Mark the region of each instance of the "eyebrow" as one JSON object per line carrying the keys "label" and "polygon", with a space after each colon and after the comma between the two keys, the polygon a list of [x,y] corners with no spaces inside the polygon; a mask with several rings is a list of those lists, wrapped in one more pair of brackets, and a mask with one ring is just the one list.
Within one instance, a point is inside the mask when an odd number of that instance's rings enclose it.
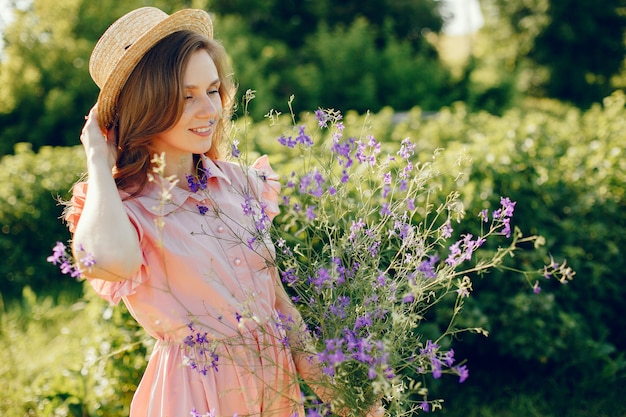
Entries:
{"label": "eyebrow", "polygon": [[[198,89],[199,87],[195,85],[184,85],[184,88],[187,89]],[[220,79],[217,79],[208,85],[212,86],[216,85],[220,85],[221,83]]]}

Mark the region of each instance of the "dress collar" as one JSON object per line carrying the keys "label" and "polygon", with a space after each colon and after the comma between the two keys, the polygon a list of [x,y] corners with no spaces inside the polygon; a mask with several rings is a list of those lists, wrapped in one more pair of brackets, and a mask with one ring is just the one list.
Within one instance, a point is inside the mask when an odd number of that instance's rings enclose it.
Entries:
{"label": "dress collar", "polygon": [[207,199],[211,187],[217,182],[223,181],[228,185],[232,184],[231,180],[220,167],[220,163],[201,154],[201,159],[203,168],[208,171],[207,186],[206,190],[200,190],[195,193],[177,186],[173,186],[167,179],[160,177],[155,177],[155,180],[147,184],[145,192],[135,198],[143,207],[154,215],[161,216],[169,214],[183,206],[188,199],[194,200],[198,205]]}

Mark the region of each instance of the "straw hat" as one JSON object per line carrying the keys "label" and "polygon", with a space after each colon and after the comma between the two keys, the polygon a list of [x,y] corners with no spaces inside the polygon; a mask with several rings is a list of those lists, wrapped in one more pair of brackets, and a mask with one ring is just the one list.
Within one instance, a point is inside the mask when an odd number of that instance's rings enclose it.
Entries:
{"label": "straw hat", "polygon": [[100,38],[91,55],[89,63],[90,75],[100,89],[98,100],[98,112],[100,125],[103,129],[111,126],[115,118],[117,102],[120,92],[134,68],[148,51],[163,38],[177,31],[187,30],[203,34],[209,38],[213,37],[212,21],[206,11],[194,9],[185,9],[169,15],[159,9],[152,7],[144,7],[135,10],[123,16],[113,23]]}

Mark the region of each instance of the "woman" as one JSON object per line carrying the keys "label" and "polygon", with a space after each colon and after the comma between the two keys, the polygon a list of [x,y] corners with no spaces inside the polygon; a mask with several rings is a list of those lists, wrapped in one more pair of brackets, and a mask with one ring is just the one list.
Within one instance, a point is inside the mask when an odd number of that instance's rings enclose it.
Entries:
{"label": "woman", "polygon": [[[113,304],[123,300],[134,317],[157,342],[131,406],[131,417],[183,417],[192,414],[218,416],[304,416],[298,374],[315,387],[320,374],[312,356],[303,350],[306,332],[298,312],[290,302],[272,266],[273,246],[259,228],[259,216],[267,221],[277,214],[278,184],[265,156],[249,169],[220,159],[219,149],[232,108],[234,89],[226,52],[212,37],[212,23],[207,13],[199,10],[183,10],[169,16],[158,9],[147,7],[132,11],[115,22],[101,37],[90,58],[90,73],[101,90],[96,104],[87,118],[81,137],[87,157],[88,181],[76,183],[66,218],[73,233],[73,250],[76,260],[88,254],[97,262],[83,274],[98,293]],[[323,397],[325,389],[316,388]]]}

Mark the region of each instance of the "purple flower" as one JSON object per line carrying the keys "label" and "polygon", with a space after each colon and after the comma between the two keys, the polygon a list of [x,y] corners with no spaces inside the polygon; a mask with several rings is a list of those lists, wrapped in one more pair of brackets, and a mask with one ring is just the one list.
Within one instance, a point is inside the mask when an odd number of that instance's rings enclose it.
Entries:
{"label": "purple flower", "polygon": [[368,313],[367,315],[357,317],[354,327],[355,330],[365,327],[370,327],[372,324],[372,320]]}
{"label": "purple flower", "polygon": [[431,357],[432,372],[433,378],[438,379],[442,376],[442,363],[440,359],[436,357]]}
{"label": "purple flower", "polygon": [[[59,266],[61,273],[69,275],[73,278],[79,278],[81,275],[81,271],[79,267],[71,261],[70,257],[67,252],[67,247],[62,243],[57,241],[53,249],[52,255],[46,258],[47,261]],[[88,268],[96,264],[96,261],[91,254],[85,252],[81,244],[78,248],[82,255],[82,258],[78,261]]]}
{"label": "purple flower", "polygon": [[207,332],[201,333],[195,330],[192,323],[189,323],[188,326],[190,333],[184,340],[185,345],[191,348],[184,357],[186,365],[204,375],[208,373],[209,369],[213,369],[216,373],[218,370],[218,365],[219,357],[215,351],[215,348],[211,346],[211,342]]}
{"label": "purple flower", "polygon": [[283,282],[289,286],[292,286],[297,283],[298,279],[298,277],[294,268],[290,268],[284,271],[281,271],[281,278],[282,282]]}
{"label": "purple flower", "polygon": [[430,340],[427,340],[426,345],[424,348],[420,348],[420,354],[425,355],[429,357],[433,356],[438,351],[439,347],[439,345],[435,343]]}
{"label": "purple flower", "polygon": [[435,265],[439,260],[439,256],[435,255],[431,255],[433,256],[429,256],[427,260],[421,262],[417,269],[427,278],[436,278],[437,275],[435,271]]}
{"label": "purple flower", "polygon": [[391,186],[387,184],[386,183],[383,187],[382,196],[383,198],[387,198],[389,194],[391,191]]}
{"label": "purple flower", "polygon": [[478,216],[482,219],[484,223],[488,222],[489,218],[488,217],[488,211],[489,210],[485,209],[481,211]]}
{"label": "purple flower", "polygon": [[80,271],[72,264],[71,264],[69,260],[65,259],[64,259],[60,265],[60,269],[63,274],[65,274],[69,275],[74,278],[76,278],[80,277]]}
{"label": "purple flower", "polygon": [[283,315],[285,314],[281,313],[283,312],[277,311],[278,316],[275,321],[275,327],[280,330],[284,330],[284,331],[288,332],[292,329],[292,325],[296,323],[295,322],[290,314],[290,316]]}
{"label": "purple flower", "polygon": [[414,150],[415,146],[408,138],[404,138],[401,143],[401,147],[397,154],[404,159],[408,159],[414,154]]}
{"label": "purple flower", "polygon": [[459,375],[459,383],[463,383],[468,377],[469,376],[469,372],[466,365],[462,365],[454,368],[458,373]]}
{"label": "purple flower", "polygon": [[308,408],[306,412],[306,417],[323,417],[321,413],[315,408]]}
{"label": "purple flower", "polygon": [[319,293],[324,285],[330,284],[331,278],[329,271],[325,268],[320,267],[317,271],[314,278],[310,279],[310,283],[314,286],[317,292]]}
{"label": "purple flower", "polygon": [[336,302],[329,306],[329,311],[334,315],[342,319],[346,319],[346,309],[350,303],[350,298],[347,296],[338,296]]}
{"label": "purple flower", "polygon": [[309,173],[308,173],[301,178],[299,186],[299,191],[302,193],[307,193],[315,197],[321,197],[323,194],[323,186],[326,180],[320,172],[317,169]]}
{"label": "purple flower", "polygon": [[407,208],[410,212],[411,211],[415,210],[416,206],[415,205],[415,199],[413,198],[411,198],[406,200],[407,204]]}
{"label": "purple flower", "polygon": [[550,271],[547,266],[544,266],[544,271],[543,275],[545,279],[550,279],[552,277],[552,273]]}
{"label": "purple flower", "polygon": [[378,255],[380,248],[381,242],[379,241],[377,241],[368,247],[368,251],[369,251],[371,257],[374,257]]}
{"label": "purple flower", "polygon": [[241,152],[238,148],[238,141],[234,141],[231,146],[231,154],[234,158],[238,158],[240,156]]}
{"label": "purple flower", "polygon": [[453,229],[451,226],[450,220],[446,220],[448,221],[441,227],[441,236],[445,239],[450,238],[452,235]]}
{"label": "purple flower", "polygon": [[359,141],[356,142],[357,147],[356,145],[355,157],[359,163],[363,163],[367,160],[366,149],[366,144],[359,140]]}
{"label": "purple flower", "polygon": [[287,137],[286,137],[283,135],[277,139],[280,144],[284,146],[286,146],[290,148],[294,148],[296,146],[297,142],[291,136]]}
{"label": "purple flower", "polygon": [[[86,253],[80,260],[80,261],[85,267],[89,268],[96,264],[96,260],[95,259],[90,253]],[[83,251],[82,246],[81,247],[81,251]]]}
{"label": "purple flower", "polygon": [[454,351],[455,350],[451,349],[443,355],[442,358],[443,362],[447,365],[445,366],[451,367],[454,362]]}
{"label": "purple flower", "polygon": [[408,293],[410,294],[405,295],[402,300],[403,303],[413,303],[415,299],[415,297],[413,293]]}
{"label": "purple flower", "polygon": [[312,205],[309,205],[306,210],[305,215],[309,221],[311,221],[315,220],[316,216],[315,211],[316,206]]}
{"label": "purple flower", "polygon": [[[215,410],[213,409],[209,412],[204,414],[200,414],[195,407],[190,413],[191,416],[194,417],[216,417],[215,414]],[[235,417],[235,415],[232,416]]]}
{"label": "purple flower", "polygon": [[386,277],[383,273],[379,271],[379,274],[376,279],[379,286],[382,287],[386,286],[387,281]]}
{"label": "purple flower", "polygon": [[405,179],[407,179],[411,177],[411,173],[413,170],[414,166],[412,162],[408,161],[407,160],[407,165],[403,168],[402,172],[399,174],[400,178]]}
{"label": "purple flower", "polygon": [[269,225],[271,224],[271,220],[266,212],[267,204],[263,202],[259,202],[259,213],[252,213],[256,215],[255,222],[255,226],[257,231],[262,231],[266,230]]}
{"label": "purple flower", "polygon": [[354,242],[359,231],[364,228],[365,224],[362,219],[360,217],[356,223],[353,219],[352,224],[350,227],[350,234],[348,238],[349,241]]}
{"label": "purple flower", "polygon": [[246,216],[250,216],[254,214],[254,209],[253,211],[252,204],[253,198],[249,195],[245,195],[244,198],[244,202],[245,203],[241,204],[243,210],[243,214]]}
{"label": "purple flower", "polygon": [[200,214],[204,216],[208,211],[208,207],[203,205],[197,205],[198,210]]}
{"label": "purple flower", "polygon": [[188,187],[191,192],[195,193],[201,190],[205,190],[207,187],[207,183],[208,179],[211,175],[209,169],[202,168],[198,168],[198,176],[190,175],[186,175]]}
{"label": "purple flower", "polygon": [[462,262],[462,252],[460,248],[460,241],[458,241],[449,247],[449,254],[445,261],[448,265],[455,266],[456,266]]}
{"label": "purple flower", "polygon": [[329,119],[329,118],[328,114],[324,111],[320,109],[319,109],[315,111],[315,117],[317,118],[319,127],[324,127],[324,128],[328,126],[327,123]]}
{"label": "purple flower", "polygon": [[512,217],[516,203],[517,202],[513,202],[507,197],[501,197],[500,202],[502,206],[502,212],[503,216],[510,217]]}
{"label": "purple flower", "polygon": [[303,125],[299,126],[299,135],[296,137],[295,141],[307,147],[309,147],[313,145],[313,141],[312,141],[311,137],[305,134],[305,127],[306,126]]}
{"label": "purple flower", "polygon": [[451,266],[457,266],[467,260],[471,260],[474,251],[481,246],[486,240],[480,236],[476,240],[472,240],[473,236],[472,234],[465,234],[461,239],[449,247],[449,254],[445,262]]}
{"label": "purple flower", "polygon": [[55,246],[53,248],[53,253],[51,256],[47,257],[47,261],[52,263],[56,265],[61,262],[67,257],[66,252],[66,247],[62,242],[58,241],[57,241]]}
{"label": "purple flower", "polygon": [[503,227],[499,234],[503,235],[507,238],[510,238],[511,234],[510,218],[504,218],[502,221]]}

